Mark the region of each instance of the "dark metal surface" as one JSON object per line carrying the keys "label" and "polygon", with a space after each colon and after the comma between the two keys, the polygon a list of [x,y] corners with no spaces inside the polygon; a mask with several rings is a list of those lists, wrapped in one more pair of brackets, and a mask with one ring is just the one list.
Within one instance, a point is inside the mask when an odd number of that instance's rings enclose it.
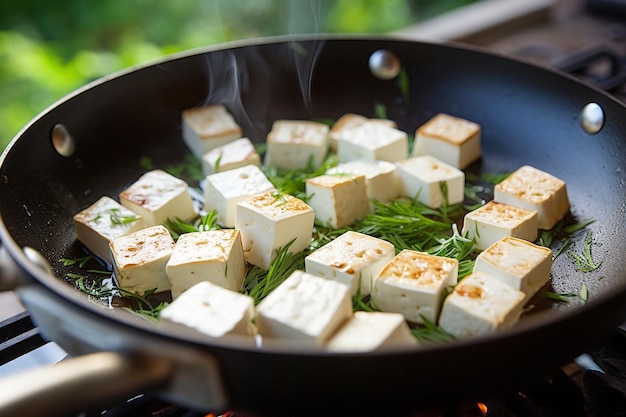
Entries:
{"label": "dark metal surface", "polygon": [[[14,258],[26,263],[18,248],[28,245],[41,251],[59,276],[65,272],[57,260],[76,251],[71,216],[104,194],[114,196],[143,172],[139,160],[148,156],[158,168],[183,160],[185,151],[180,132],[181,110],[204,103],[225,103],[252,140],[263,141],[272,121],[279,118],[336,118],[348,111],[374,117],[376,106],[384,106],[389,117],[410,134],[436,112],[446,112],[478,122],[483,126],[483,158],[469,170],[497,173],[530,164],[566,180],[575,219],[596,219],[591,229],[598,244],[595,254],[603,269],[595,274],[576,273],[571,262],[555,262],[553,285],[556,292],[576,292],[584,281],[590,292],[590,302],[580,307],[560,308],[531,315],[512,332],[483,339],[438,347],[375,355],[331,355],[303,352],[255,351],[239,346],[203,343],[188,336],[98,308],[58,279],[48,277],[25,265],[38,282],[53,290],[60,303],[70,303],[84,315],[106,326],[129,326],[141,332],[189,342],[194,348],[210,350],[221,365],[230,399],[236,408],[270,412],[307,409],[313,413],[325,411],[331,403],[335,412],[360,410],[354,403],[377,397],[384,411],[367,404],[367,412],[389,411],[389,400],[405,411],[424,404],[500,390],[531,375],[564,363],[603,338],[626,318],[626,267],[619,260],[626,251],[625,213],[626,151],[622,132],[626,131],[626,108],[607,95],[562,74],[469,49],[381,39],[330,39],[290,41],[232,48],[178,58],[130,72],[90,87],[48,110],[27,128],[0,159],[0,234]],[[378,80],[368,70],[368,57],[380,48],[390,49],[399,57],[410,81],[408,100],[397,80]],[[588,102],[598,102],[606,113],[606,125],[598,135],[589,135],[580,128],[579,114]],[[75,153],[69,158],[56,154],[49,135],[56,123],[63,123],[76,141]]]}

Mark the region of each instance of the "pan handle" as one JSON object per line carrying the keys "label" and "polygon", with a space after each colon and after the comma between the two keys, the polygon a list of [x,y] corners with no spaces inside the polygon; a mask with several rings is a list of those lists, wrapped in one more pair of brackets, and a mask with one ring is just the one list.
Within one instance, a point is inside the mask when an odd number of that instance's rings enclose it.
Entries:
{"label": "pan handle", "polygon": [[129,392],[140,392],[167,384],[173,373],[173,366],[164,361],[155,360],[144,355],[127,355],[116,353],[104,352],[91,354],[63,361],[56,365],[25,372],[0,380],[0,409],[3,415],[27,416],[62,415],[73,415],[87,409],[92,410],[125,400]]}
{"label": "pan handle", "polygon": [[142,331],[137,328],[95,315],[38,284],[19,285],[17,292],[44,338],[56,342],[73,357],[54,366],[12,377],[7,380],[0,379],[0,415],[5,415],[5,409],[17,410],[6,415],[34,416],[51,415],[65,415],[52,408],[53,405],[65,411],[71,406],[74,412],[98,411],[93,407],[103,403],[108,406],[147,392],[153,393],[166,400],[197,410],[222,411],[226,409],[228,401],[219,361],[206,347]]}

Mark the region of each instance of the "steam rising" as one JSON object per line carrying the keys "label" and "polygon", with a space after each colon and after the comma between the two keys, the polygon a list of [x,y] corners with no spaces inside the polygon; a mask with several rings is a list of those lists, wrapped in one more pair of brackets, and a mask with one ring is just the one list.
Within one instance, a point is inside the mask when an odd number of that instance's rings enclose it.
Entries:
{"label": "steam rising", "polygon": [[[263,52],[262,48],[246,49],[233,48],[207,54],[206,59],[208,83],[208,92],[204,104],[224,104],[242,127],[245,135],[252,137],[256,134],[265,135],[269,129],[272,86],[280,88],[280,82],[291,82],[292,78],[276,79],[281,71],[295,72],[298,85],[304,106],[312,113],[311,91],[315,64],[325,42],[315,36],[321,26],[322,10],[321,1],[313,0],[307,3],[286,1],[280,11],[281,15],[286,21],[287,37],[290,41],[285,44],[270,46],[271,55]],[[308,33],[307,42],[300,42],[298,35]],[[245,108],[244,101],[254,103],[254,108]],[[285,90],[292,90],[294,85],[284,85]]]}

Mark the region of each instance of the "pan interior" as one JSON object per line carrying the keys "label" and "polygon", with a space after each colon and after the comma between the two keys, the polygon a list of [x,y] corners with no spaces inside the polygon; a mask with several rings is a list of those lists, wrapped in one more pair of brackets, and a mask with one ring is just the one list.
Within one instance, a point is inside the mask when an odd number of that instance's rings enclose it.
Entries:
{"label": "pan interior", "polygon": [[[604,94],[560,74],[468,49],[384,39],[303,38],[195,52],[109,77],[66,98],[33,121],[8,148],[0,162],[0,214],[7,232],[18,247],[30,246],[43,253],[59,278],[67,272],[58,259],[81,256],[81,247],[75,243],[72,216],[105,194],[114,197],[147,170],[146,160],[151,167],[166,168],[183,163],[188,153],[181,139],[181,112],[187,108],[210,103],[225,104],[245,130],[243,135],[262,143],[274,119],[335,119],[349,112],[376,118],[382,110],[409,134],[436,113],[444,112],[481,123],[483,158],[468,169],[474,173],[504,173],[529,163],[566,181],[575,221],[592,220],[594,259],[603,265],[594,273],[579,273],[568,256],[560,257],[553,268],[552,285],[556,293],[575,293],[586,285],[591,303],[625,293],[624,269],[617,260],[626,252],[624,238],[626,231],[624,194],[626,149],[620,132],[626,131],[625,108]],[[402,77],[386,80],[375,77],[367,67],[370,54],[381,49],[393,50],[402,63]],[[588,134],[580,127],[580,112],[588,102],[597,102],[605,110],[606,122],[599,134]],[[59,153],[50,138],[60,122],[73,139],[73,152]],[[577,304],[544,304],[543,310],[576,310]],[[43,284],[67,296],[55,282],[41,278]],[[72,301],[99,311],[105,311],[71,295]],[[577,237],[572,248],[583,248],[583,235]],[[613,321],[626,318],[622,310]]]}

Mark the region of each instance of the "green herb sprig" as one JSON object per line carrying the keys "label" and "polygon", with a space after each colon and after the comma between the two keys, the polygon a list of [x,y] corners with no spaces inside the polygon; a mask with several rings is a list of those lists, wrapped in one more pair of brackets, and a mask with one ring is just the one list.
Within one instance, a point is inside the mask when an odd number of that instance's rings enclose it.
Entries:
{"label": "green herb sprig", "polygon": [[556,301],[565,303],[569,303],[573,299],[577,299],[585,303],[587,302],[588,298],[588,287],[583,283],[578,293],[557,293],[549,291],[544,291],[543,294],[546,298]]}
{"label": "green herb sprig", "polygon": [[375,208],[374,213],[368,215],[355,227],[356,231],[386,240],[395,245],[397,251],[405,248],[423,251],[440,243],[439,239],[450,230],[452,222],[443,210],[434,210],[416,201],[397,200],[390,203],[373,202]]}
{"label": "green herb sprig", "polygon": [[269,268],[265,270],[257,266],[251,267],[244,279],[242,293],[248,295],[253,298],[256,305],[260,302],[286,279],[296,270],[304,270],[304,259],[308,253],[306,250],[298,253],[291,253],[290,249],[295,241],[295,239],[284,246],[278,249],[276,256]]}
{"label": "green herb sprig", "polygon": [[424,325],[411,329],[412,334],[419,342],[427,344],[434,344],[448,342],[453,341],[454,337],[445,331],[439,326],[435,324],[422,315],[420,315]]}
{"label": "green herb sprig", "polygon": [[177,217],[173,219],[168,218],[163,224],[168,230],[176,242],[181,234],[203,231],[218,230],[222,228],[217,222],[217,216],[218,218],[217,210],[214,209],[198,219],[194,223],[184,221]]}
{"label": "green herb sprig", "polygon": [[593,243],[591,230],[588,230],[585,236],[584,243],[583,253],[581,254],[575,253],[571,251],[567,253],[574,259],[575,265],[576,270],[583,272],[591,272],[599,268],[602,262],[598,262],[594,261],[591,251],[592,245]]}
{"label": "green herb sprig", "polygon": [[306,180],[323,174],[329,169],[336,166],[338,162],[337,154],[330,154],[318,168],[313,168],[311,158],[306,169],[299,169],[287,170],[263,165],[262,170],[279,193],[288,194],[307,202],[309,198],[306,194]]}

